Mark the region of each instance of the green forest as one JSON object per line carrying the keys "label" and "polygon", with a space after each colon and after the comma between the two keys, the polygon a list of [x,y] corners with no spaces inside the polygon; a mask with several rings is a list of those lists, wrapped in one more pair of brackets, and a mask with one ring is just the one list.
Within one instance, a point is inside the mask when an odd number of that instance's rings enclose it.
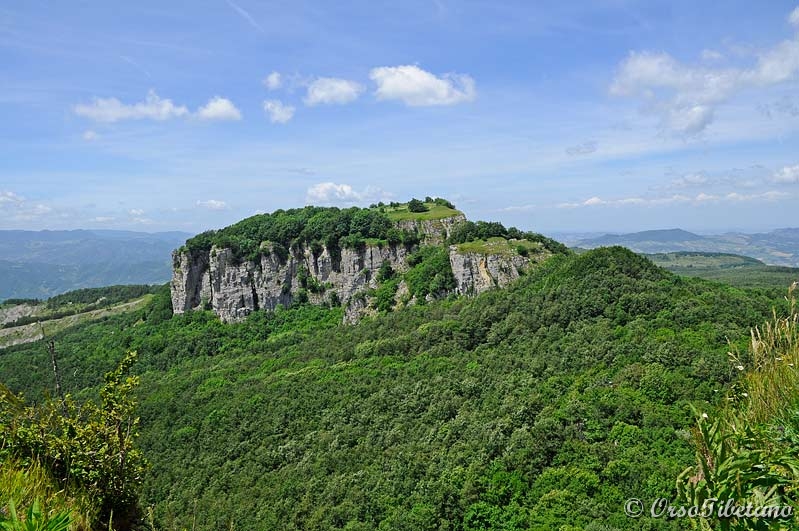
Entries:
{"label": "green forest", "polygon": [[[732,391],[740,393],[741,372],[727,354],[735,350],[748,367],[750,329],[775,315],[788,315],[790,307],[782,289],[744,289],[675,275],[622,248],[602,248],[579,255],[557,255],[506,289],[381,313],[354,326],[341,325],[342,308],[300,304],[273,312],[254,311],[243,323],[224,325],[209,311],[172,316],[168,287],[160,290],[146,308],[65,330],[54,337],[62,390],[73,403],[95,404],[94,425],[110,414],[137,427],[112,453],[134,443],[142,458],[134,516],[117,525],[164,530],[198,529],[385,530],[538,530],[689,529],[690,520],[625,516],[624,500],[696,495],[696,488],[679,490],[677,478],[697,462],[697,412],[721,408]],[[2,381],[7,386],[2,415],[13,417],[12,399],[38,405],[48,395],[58,404],[50,353],[42,342],[5,349],[0,355]],[[19,451],[19,432],[7,427],[0,430],[4,459],[27,464],[34,452]],[[103,409],[109,395],[136,402],[135,412]],[[107,498],[106,507],[94,508],[94,526],[104,526],[114,505]],[[795,478],[776,493],[795,503]]]}

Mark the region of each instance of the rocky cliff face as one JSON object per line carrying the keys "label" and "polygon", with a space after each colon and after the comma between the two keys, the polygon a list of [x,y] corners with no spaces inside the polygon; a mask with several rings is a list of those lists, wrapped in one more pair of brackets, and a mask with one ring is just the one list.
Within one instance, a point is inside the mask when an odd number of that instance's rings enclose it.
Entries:
{"label": "rocky cliff face", "polygon": [[[267,247],[257,261],[237,261],[230,249],[213,247],[209,252],[174,251],[173,256],[173,277],[171,283],[171,293],[174,312],[179,313],[194,309],[210,308],[225,322],[237,321],[258,309],[274,310],[278,305],[288,306],[293,302],[307,297],[310,303],[339,302],[346,306],[345,322],[356,322],[360,316],[370,313],[370,302],[366,294],[368,290],[377,287],[377,273],[384,262],[388,262],[394,271],[401,273],[408,269],[407,257],[414,249],[399,245],[371,245],[361,249],[344,249],[334,252],[325,247],[317,254],[307,247],[290,253],[287,257],[282,257]],[[529,258],[516,255],[482,255],[478,253],[460,253],[454,245],[448,251],[457,286],[455,291],[460,294],[477,294],[492,288],[503,286],[516,279],[531,262]],[[460,216],[446,220],[398,222],[400,229],[420,231],[425,244],[439,244],[447,238],[452,227],[466,218]]]}
{"label": "rocky cliff face", "polygon": [[517,279],[530,264],[530,259],[519,255],[482,254],[473,252],[465,253],[459,253],[456,246],[450,246],[449,254],[451,266],[456,283],[456,292],[460,294],[479,294],[492,288],[504,286]]}
{"label": "rocky cliff face", "polygon": [[209,306],[225,322],[239,320],[254,310],[263,309],[273,310],[279,305],[288,306],[304,293],[313,304],[336,298],[343,303],[351,301],[356,294],[377,285],[375,277],[384,261],[388,261],[395,271],[407,270],[406,260],[409,250],[400,246],[368,246],[363,250],[344,249],[333,255],[325,246],[317,256],[307,247],[283,259],[273,252],[265,252],[257,262],[250,261],[236,262],[230,249],[212,248],[209,253],[174,252],[173,259],[176,264],[171,285],[173,308],[176,313]]}
{"label": "rocky cliff face", "polygon": [[426,244],[441,244],[450,234],[453,227],[467,220],[463,214],[436,220],[405,220],[396,222],[396,227],[402,230],[416,231],[423,235]]}

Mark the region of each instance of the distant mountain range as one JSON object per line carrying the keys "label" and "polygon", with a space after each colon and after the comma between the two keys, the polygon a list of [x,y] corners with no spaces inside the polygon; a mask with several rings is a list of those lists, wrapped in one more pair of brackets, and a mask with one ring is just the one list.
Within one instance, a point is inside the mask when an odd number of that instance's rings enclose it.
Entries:
{"label": "distant mountain range", "polygon": [[619,245],[641,253],[664,253],[684,251],[726,253],[741,255],[756,258],[769,265],[775,265],[799,267],[799,228],[785,228],[763,233],[750,234],[733,232],[717,235],[699,235],[680,229],[653,230],[624,234],[611,234],[570,240],[562,237],[565,243],[573,247],[592,248],[603,246]]}
{"label": "distant mountain range", "polygon": [[171,275],[171,251],[184,243],[192,234],[180,232],[147,233],[130,231],[99,230],[43,231],[0,230],[0,300],[11,298],[45,298],[74,289],[122,284],[150,284],[167,282]]}

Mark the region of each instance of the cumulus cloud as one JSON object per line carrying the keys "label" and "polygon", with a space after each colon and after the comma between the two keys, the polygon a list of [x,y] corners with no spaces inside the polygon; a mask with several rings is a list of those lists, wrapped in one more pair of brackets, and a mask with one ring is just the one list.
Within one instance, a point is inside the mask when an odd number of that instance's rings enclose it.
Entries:
{"label": "cumulus cloud", "polygon": [[350,184],[339,184],[331,182],[324,182],[315,184],[307,189],[306,196],[306,202],[309,204],[350,204],[362,202],[369,202],[385,200],[390,200],[391,196],[379,188],[368,186],[361,191],[357,191]]}
{"label": "cumulus cloud", "polygon": [[273,71],[262,81],[268,90],[275,90],[279,89],[282,85],[283,80],[281,75],[278,71]]}
{"label": "cumulus cloud", "polygon": [[796,27],[799,28],[799,7],[796,7],[789,16],[788,19],[791,24]]}
{"label": "cumulus cloud", "polygon": [[291,120],[295,112],[295,108],[293,106],[284,104],[279,100],[266,100],[263,104],[264,111],[268,114],[271,122],[276,123],[284,124]]}
{"label": "cumulus cloud", "polygon": [[161,121],[190,115],[188,109],[184,106],[177,106],[170,100],[161,98],[151,89],[143,102],[131,104],[125,104],[114,98],[95,98],[91,104],[79,104],[74,106],[74,112],[78,115],[99,122],[106,122],[110,123],[122,120],[139,119],[148,119]]}
{"label": "cumulus cloud", "polygon": [[206,120],[241,120],[241,113],[231,101],[225,98],[216,96],[208,101],[206,105],[199,108],[196,115],[201,119]]}
{"label": "cumulus cloud", "polygon": [[129,211],[129,215],[139,217],[144,215],[145,211],[142,209],[130,209]]}
{"label": "cumulus cloud", "polygon": [[791,166],[786,166],[777,171],[773,176],[773,181],[779,183],[794,184],[799,183],[799,164]]}
{"label": "cumulus cloud", "polygon": [[[644,107],[661,115],[664,128],[687,135],[694,135],[706,129],[713,121],[716,107],[744,89],[772,86],[795,78],[799,70],[799,34],[790,39],[786,40],[759,55],[756,63],[748,68],[713,68],[683,64],[666,53],[642,51],[634,51],[620,64],[610,88],[611,95],[639,98],[648,104]],[[707,50],[703,55],[706,60],[714,55]],[[795,10],[789,18],[793,24]]]}
{"label": "cumulus cloud", "polygon": [[307,89],[307,93],[304,101],[306,105],[312,106],[319,104],[344,104],[355,100],[364,89],[359,83],[345,79],[335,78],[318,78],[310,83]]}
{"label": "cumulus cloud", "polygon": [[[154,90],[150,90],[143,102],[127,104],[115,98],[95,98],[90,104],[78,104],[73,107],[75,114],[97,122],[111,123],[126,120],[148,120],[163,121],[176,118],[184,118],[192,115],[186,106],[173,104],[172,100],[159,97]],[[195,116],[204,120],[241,120],[241,113],[230,100],[216,95],[196,111]],[[93,131],[88,131],[83,134],[85,140],[92,140],[98,137]]]}
{"label": "cumulus cloud", "polygon": [[438,76],[412,65],[404,65],[393,67],[378,67],[371,70],[370,77],[377,85],[375,93],[378,100],[399,100],[410,106],[420,106],[451,105],[474,100],[476,96],[475,82],[470,76],[459,74],[446,74]]}
{"label": "cumulus cloud", "polygon": [[197,206],[205,209],[218,211],[227,209],[228,207],[227,203],[223,201],[212,199],[203,201],[199,200],[196,203]]}
{"label": "cumulus cloud", "polygon": [[99,138],[99,136],[95,131],[91,130],[86,130],[82,135],[82,137],[85,141],[90,142],[95,140]]}
{"label": "cumulus cloud", "polygon": [[577,145],[566,148],[566,153],[571,156],[586,155],[591,154],[597,151],[598,145],[596,141],[588,141]]}

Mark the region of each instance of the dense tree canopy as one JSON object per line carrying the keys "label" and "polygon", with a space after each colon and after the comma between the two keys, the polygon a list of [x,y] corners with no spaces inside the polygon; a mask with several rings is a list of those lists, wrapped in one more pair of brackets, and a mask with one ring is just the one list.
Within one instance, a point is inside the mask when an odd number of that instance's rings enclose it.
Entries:
{"label": "dense tree canopy", "polygon": [[[152,467],[144,482],[142,504],[153,507],[158,529],[196,529],[419,530],[685,529],[688,520],[627,519],[622,506],[630,496],[647,500],[675,496],[675,477],[695,460],[689,430],[694,420],[689,405],[715,402],[739,373],[727,363],[728,338],[742,345],[751,326],[764,320],[774,305],[784,305],[780,292],[742,290],[701,280],[676,277],[622,248],[553,257],[508,288],[469,298],[448,299],[380,315],[354,326],[341,326],[342,309],[302,305],[272,313],[255,312],[240,324],[224,325],[210,312],[193,312],[169,318],[169,293],[159,294],[145,310],[85,325],[57,336],[66,390],[90,397],[99,384],[97,375],[109,370],[129,350],[139,351],[141,444]],[[3,351],[0,378],[13,389],[32,391],[52,387],[46,354],[36,343]],[[381,273],[389,283],[395,275],[387,269]],[[418,265],[437,257],[420,255]]]}

